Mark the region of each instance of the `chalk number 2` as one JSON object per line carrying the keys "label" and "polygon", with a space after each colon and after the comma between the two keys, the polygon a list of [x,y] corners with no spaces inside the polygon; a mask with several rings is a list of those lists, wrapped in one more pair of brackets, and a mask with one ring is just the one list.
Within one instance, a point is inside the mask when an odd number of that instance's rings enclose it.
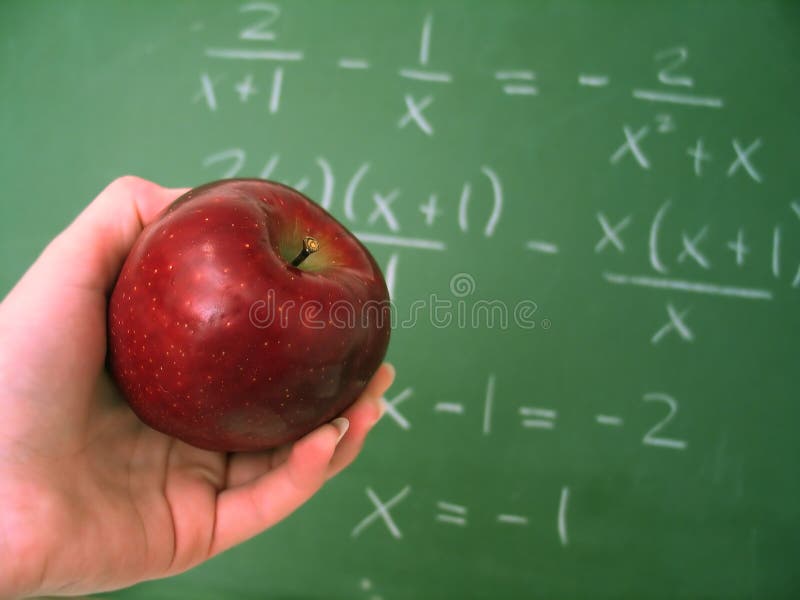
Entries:
{"label": "chalk number 2", "polygon": [[243,40],[267,41],[274,40],[276,36],[274,32],[268,29],[280,17],[280,10],[278,6],[274,4],[263,2],[252,2],[241,6],[239,10],[243,13],[263,13],[265,18],[255,22],[242,29],[239,34],[239,38]]}
{"label": "chalk number 2", "polygon": [[688,61],[689,53],[687,48],[682,46],[668,49],[656,53],[654,58],[656,62],[664,65],[658,73],[658,78],[660,82],[666,85],[689,87],[693,87],[694,83],[692,77],[674,72]]}
{"label": "chalk number 2", "polygon": [[668,410],[667,414],[649,430],[645,434],[642,440],[642,444],[680,450],[685,450],[688,444],[687,441],[662,436],[662,432],[674,418],[678,411],[678,402],[672,397],[663,393],[646,393],[642,399],[646,402],[656,402],[667,405]]}

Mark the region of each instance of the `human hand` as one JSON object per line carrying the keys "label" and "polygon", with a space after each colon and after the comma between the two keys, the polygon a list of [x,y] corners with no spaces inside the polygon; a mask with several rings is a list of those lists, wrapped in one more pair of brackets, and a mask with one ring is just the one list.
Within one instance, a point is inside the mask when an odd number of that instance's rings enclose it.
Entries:
{"label": "human hand", "polygon": [[292,445],[265,452],[227,454],[198,449],[153,430],[141,423],[122,399],[105,369],[107,299],[121,265],[141,229],[185,190],[164,188],[139,178],[123,177],[110,184],[46,249],[0,305],[0,598],[34,595],[91,593],[128,586],[140,581],[177,574],[253,536],[288,516],[356,458],[369,431],[382,414],[381,398],[395,376],[391,365],[382,365],[358,401],[331,424],[325,424]]}

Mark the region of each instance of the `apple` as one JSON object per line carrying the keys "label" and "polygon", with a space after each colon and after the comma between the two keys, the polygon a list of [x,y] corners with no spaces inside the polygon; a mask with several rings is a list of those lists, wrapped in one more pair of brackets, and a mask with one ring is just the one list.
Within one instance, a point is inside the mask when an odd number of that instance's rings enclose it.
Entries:
{"label": "apple", "polygon": [[233,179],[209,183],[185,193],[142,231],[124,264],[109,300],[109,367],[126,401],[143,422],[155,429],[201,448],[220,451],[255,451],[293,441],[341,413],[356,400],[384,358],[390,337],[388,290],[374,258],[358,239],[321,207],[296,190],[274,182],[255,179]]}

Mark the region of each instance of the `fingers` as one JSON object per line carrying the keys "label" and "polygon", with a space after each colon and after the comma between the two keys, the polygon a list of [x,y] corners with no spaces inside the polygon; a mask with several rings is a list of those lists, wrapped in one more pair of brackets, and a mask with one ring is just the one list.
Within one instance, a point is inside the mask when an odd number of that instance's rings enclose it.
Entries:
{"label": "fingers", "polygon": [[231,455],[226,476],[226,488],[239,486],[254,480],[271,470],[285,463],[292,449],[293,445],[289,443],[270,450],[251,452],[239,452]]}
{"label": "fingers", "polygon": [[53,240],[30,270],[25,279],[33,278],[39,281],[46,281],[51,288],[60,286],[66,283],[107,291],[113,283],[120,268],[132,245],[144,226],[150,222],[167,206],[187,190],[164,188],[152,182],[133,176],[126,176],[118,179],[107,186],[60,235]]}
{"label": "fingers", "polygon": [[214,538],[211,547],[212,556],[248,539],[285,518],[310,498],[325,482],[328,467],[342,433],[346,430],[346,419],[336,419],[331,423],[321,426],[294,444],[285,463],[248,483],[228,489],[220,494],[217,499]]}
{"label": "fingers", "polygon": [[293,445],[281,447],[269,453],[237,454],[231,459],[227,480],[228,488],[218,496],[214,540],[211,547],[212,556],[254,536],[288,516],[317,492],[327,479],[342,470],[355,459],[363,445],[366,435],[382,414],[381,398],[393,381],[396,372],[390,364],[384,364],[379,369],[357,402],[340,417],[310,433]]}
{"label": "fingers", "polygon": [[[367,434],[380,418],[383,411],[381,398],[393,381],[395,375],[394,368],[386,362],[377,372],[361,396],[343,415],[349,422],[349,431],[338,445],[327,474],[329,478],[336,474],[352,462],[359,453]],[[252,481],[269,470],[277,467],[284,463],[292,448],[290,443],[271,450],[258,452],[237,453],[231,457],[227,474],[226,487],[233,487]]]}
{"label": "fingers", "polygon": [[368,433],[381,417],[384,410],[382,398],[393,382],[395,375],[395,369],[390,363],[384,363],[378,370],[360,397],[342,416],[347,418],[350,423],[350,428],[338,446],[327,472],[327,478],[333,477],[355,460],[361,450]]}

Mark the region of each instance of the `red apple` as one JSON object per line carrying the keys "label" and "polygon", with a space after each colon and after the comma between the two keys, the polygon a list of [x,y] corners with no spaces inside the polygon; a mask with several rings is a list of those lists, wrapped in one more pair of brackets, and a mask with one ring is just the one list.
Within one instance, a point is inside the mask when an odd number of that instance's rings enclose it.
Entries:
{"label": "red apple", "polygon": [[253,179],[215,181],[187,192],[144,229],[127,258],[111,296],[108,319],[110,368],[123,394],[135,413],[149,426],[201,448],[223,451],[261,450],[292,441],[341,413],[359,396],[385,356],[390,334],[388,294],[384,278],[369,251],[325,210],[294,189],[272,182]]}

